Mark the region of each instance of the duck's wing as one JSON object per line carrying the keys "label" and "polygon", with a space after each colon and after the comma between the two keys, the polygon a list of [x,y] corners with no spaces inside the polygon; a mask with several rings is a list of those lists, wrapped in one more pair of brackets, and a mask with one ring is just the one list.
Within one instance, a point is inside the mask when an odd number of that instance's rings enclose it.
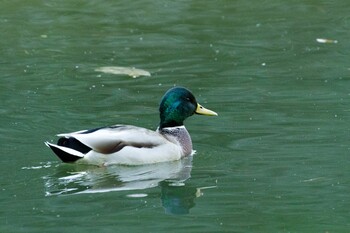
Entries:
{"label": "duck's wing", "polygon": [[143,147],[148,148],[152,148],[168,142],[163,136],[156,132],[143,128],[134,126],[126,125],[115,125],[113,126],[105,127],[88,130],[79,131],[70,133],[66,133],[57,135],[58,136],[66,138],[73,138],[77,140],[88,147],[97,152],[105,154],[110,154],[118,151],[127,146],[135,147],[139,148]]}

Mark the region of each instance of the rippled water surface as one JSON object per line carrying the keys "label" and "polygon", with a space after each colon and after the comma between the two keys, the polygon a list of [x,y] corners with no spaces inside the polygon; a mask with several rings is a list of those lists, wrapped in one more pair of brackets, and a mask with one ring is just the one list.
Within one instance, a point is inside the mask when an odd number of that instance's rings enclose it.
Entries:
{"label": "rippled water surface", "polygon": [[[350,3],[342,1],[245,1],[4,1],[0,2],[1,66],[0,93],[1,189],[0,232],[255,232],[345,232],[349,231],[350,153],[349,149],[350,105],[350,66],[349,61]],[[158,103],[165,91],[175,85],[189,87],[203,105],[219,113],[218,117],[193,116],[185,122],[197,152],[193,157],[175,162],[134,167],[114,166],[103,168],[62,164],[42,142],[56,140],[55,134],[119,123],[136,125],[156,129],[158,122]],[[97,68],[107,66],[134,67],[150,72],[151,76],[133,77],[97,72]]]}

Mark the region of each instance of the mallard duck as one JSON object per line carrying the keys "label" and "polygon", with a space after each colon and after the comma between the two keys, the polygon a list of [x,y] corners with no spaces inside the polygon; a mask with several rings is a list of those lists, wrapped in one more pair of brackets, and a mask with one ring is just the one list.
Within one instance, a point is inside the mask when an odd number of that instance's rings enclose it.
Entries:
{"label": "mallard duck", "polygon": [[59,138],[57,145],[52,143],[44,142],[63,162],[70,163],[77,163],[104,166],[113,164],[134,165],[139,165],[178,160],[184,157],[192,154],[192,143],[191,138],[184,125],[184,120],[194,114],[213,116],[217,116],[216,112],[209,110],[198,104],[193,94],[187,89],[183,87],[175,87],[168,90],[164,95],[161,100],[159,108],[160,116],[160,123],[156,131],[130,125],[116,125],[68,133],[58,134]]}

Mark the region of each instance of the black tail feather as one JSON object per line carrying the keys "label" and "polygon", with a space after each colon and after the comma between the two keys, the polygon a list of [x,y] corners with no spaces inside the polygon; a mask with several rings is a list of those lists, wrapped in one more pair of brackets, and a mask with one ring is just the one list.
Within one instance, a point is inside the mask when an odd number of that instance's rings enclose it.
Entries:
{"label": "black tail feather", "polygon": [[[78,141],[77,139],[73,138],[65,138],[63,137],[58,140],[57,146],[66,147],[80,152],[83,154],[85,154],[92,150],[91,149],[91,148]],[[64,162],[68,163],[72,163],[82,158],[82,157],[69,153],[58,147],[49,143],[45,144],[50,147],[53,152]]]}
{"label": "black tail feather", "polygon": [[72,137],[68,138],[63,137],[58,140],[57,145],[67,147],[75,150],[80,152],[84,154],[88,153],[91,149],[91,148],[82,143],[76,139]]}
{"label": "black tail feather", "polygon": [[54,146],[48,145],[52,150],[62,161],[63,162],[67,163],[71,163],[75,162],[79,159],[81,159],[81,157],[70,154]]}

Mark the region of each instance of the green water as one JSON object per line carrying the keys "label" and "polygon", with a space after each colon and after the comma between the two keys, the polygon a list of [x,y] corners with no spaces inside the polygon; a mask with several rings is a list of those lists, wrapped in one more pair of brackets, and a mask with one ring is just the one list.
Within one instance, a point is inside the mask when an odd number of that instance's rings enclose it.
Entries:
{"label": "green water", "polygon": [[[290,232],[348,232],[350,213],[349,188],[350,67],[349,60],[350,4],[345,1],[243,1],[1,1],[0,8],[1,59],[0,106],[1,175],[0,184],[0,232]],[[158,123],[158,103],[164,92],[175,84],[189,87],[203,105],[219,113],[218,117],[194,116],[186,121],[197,153],[191,158],[176,162],[137,167],[116,166],[105,168],[86,167],[61,164],[44,144],[46,140],[56,140],[55,134],[119,123],[136,125],[155,129]],[[151,72],[151,77],[132,78],[124,75],[102,74],[94,70],[102,66],[137,67]],[[319,43],[316,39],[330,39],[329,43]]]}

